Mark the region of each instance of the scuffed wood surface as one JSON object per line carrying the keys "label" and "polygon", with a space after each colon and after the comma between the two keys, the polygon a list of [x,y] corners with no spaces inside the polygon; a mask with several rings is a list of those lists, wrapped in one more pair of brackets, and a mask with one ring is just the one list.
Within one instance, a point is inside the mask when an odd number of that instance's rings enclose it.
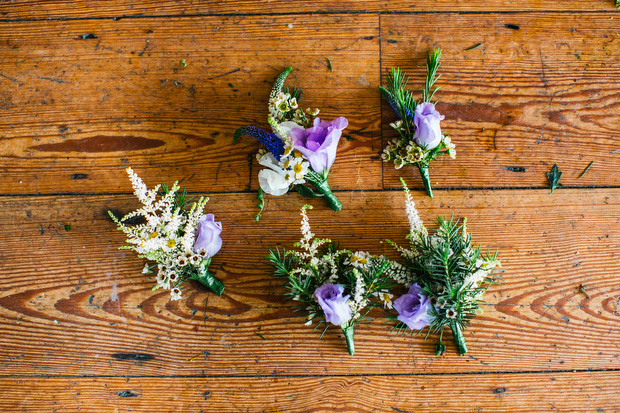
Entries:
{"label": "scuffed wood surface", "polygon": [[[287,85],[301,87],[304,93],[301,105],[320,108],[323,119],[347,116],[350,125],[345,131],[353,141],[343,139],[329,180],[334,189],[379,189],[383,184],[373,177],[381,175],[380,146],[379,66],[378,15],[301,16],[208,17],[110,21],[25,22],[0,25],[0,123],[3,178],[0,182],[0,193],[36,194],[77,192],[81,193],[130,191],[129,181],[117,178],[127,166],[145,169],[145,177],[160,182],[177,176],[190,191],[238,191],[248,189],[257,167],[253,156],[260,145],[248,136],[233,146],[232,138],[235,128],[252,123],[267,129],[267,100],[274,80],[285,67],[294,66]],[[283,47],[305,53],[283,53]],[[331,60],[334,71],[329,71],[326,58]],[[89,33],[97,38],[82,39]]]}
{"label": "scuffed wood surface", "polygon": [[13,0],[0,3],[0,19],[50,19],[79,18],[84,16],[114,18],[123,18],[132,17],[207,14],[322,13],[419,12],[454,11],[459,12],[514,11],[547,11],[551,10],[570,11],[614,11],[613,1],[603,0],[590,1],[586,0],[555,1],[551,0],[530,0],[518,1],[492,0],[477,2],[462,0],[423,0],[415,2],[404,0],[373,0],[357,1],[353,0],[333,1],[326,0],[312,1],[295,1],[293,8],[288,0],[255,1],[251,0],[203,1],[184,0],[178,1],[135,1],[70,1],[64,0],[56,1]]}
{"label": "scuffed wood surface", "polygon": [[[294,315],[292,303],[283,303],[281,281],[270,277],[263,257],[270,245],[289,247],[300,238],[298,208],[302,199],[295,194],[271,200],[260,224],[251,219],[256,207],[252,194],[215,194],[207,209],[222,220],[224,245],[211,267],[228,287],[221,299],[190,283],[184,287],[184,300],[170,303],[168,292],[151,292],[153,281],[140,273],[145,262],[131,253],[115,249],[125,239],[106,215],[108,208],[123,213],[137,206],[131,196],[112,196],[9,198],[2,202],[4,228],[0,242],[7,247],[1,258],[11,266],[5,270],[0,306],[6,319],[0,331],[5,342],[3,370],[6,374],[81,374],[113,375],[123,371],[141,375],[214,373],[255,375],[364,374],[370,370],[390,374],[402,372],[525,371],[592,368],[603,369],[618,365],[618,298],[620,294],[618,251],[620,244],[620,216],[609,217],[607,211],[620,207],[619,189],[565,190],[551,196],[545,191],[439,191],[433,202],[415,193],[422,219],[429,223],[437,214],[465,215],[476,242],[486,248],[499,248],[505,271],[505,283],[488,291],[484,311],[466,332],[470,352],[464,357],[457,357],[448,331],[448,356],[436,359],[433,352],[436,336],[428,340],[392,335],[381,311],[375,313],[377,321],[357,328],[355,357],[347,356],[341,331],[331,328],[322,339]],[[384,237],[403,244],[408,225],[404,211],[404,196],[401,191],[340,194],[346,209],[336,214],[322,207],[318,199],[309,215],[314,234],[340,241],[342,247],[395,256]],[[119,360],[115,354],[145,354],[151,359],[137,363]],[[590,300],[577,291],[580,283],[585,284]],[[29,240],[46,247],[30,252]]]}
{"label": "scuffed wood surface", "polygon": [[[604,411],[613,411],[620,408],[617,398],[617,383],[620,378],[619,372],[552,372],[554,373],[503,375],[498,374],[386,376],[381,374],[349,377],[259,377],[135,378],[40,378],[34,383],[27,379],[0,379],[0,389],[5,395],[0,401],[0,407],[33,411],[52,408],[62,411],[84,410],[89,411],[103,405],[108,409],[130,409],[135,412],[152,412],[153,406],[165,406],[165,411],[272,412],[416,412],[491,411],[496,412],[593,411],[595,406],[605,406]],[[9,390],[27,385],[33,393],[41,396],[23,398],[17,397]]]}
{"label": "scuffed wood surface", "polygon": [[[293,411],[297,412],[530,411],[619,411],[620,214],[618,80],[620,40],[613,0],[440,1],[282,1],[37,1],[0,1],[0,386],[2,411]],[[470,353],[456,357],[450,333],[446,332],[447,355],[434,357],[436,339],[394,335],[378,309],[375,322],[356,328],[356,356],[348,357],[341,332],[332,327],[322,339],[294,315],[293,304],[283,301],[281,280],[270,278],[264,256],[269,246],[289,247],[299,239],[299,207],[308,202],[316,207],[309,213],[314,233],[340,241],[343,247],[396,257],[386,238],[404,244],[407,226],[399,175],[413,188],[422,187],[417,170],[395,169],[378,158],[384,143],[395,135],[388,125],[395,118],[376,90],[392,65],[410,73],[412,88],[423,85],[425,50],[433,46],[444,48],[438,109],[447,116],[441,126],[457,143],[457,159],[436,161],[431,173],[436,191],[432,200],[415,188],[412,194],[426,223],[439,214],[467,216],[475,242],[501,253],[505,282],[490,289],[482,313],[465,332]],[[109,209],[120,215],[138,206],[123,170],[130,165],[151,185],[178,180],[196,195],[209,194],[207,209],[223,222],[223,247],[211,267],[227,287],[221,298],[194,284],[185,284],[181,301],[170,302],[168,292],[150,291],[154,281],[140,274],[145,261],[117,247],[125,240],[106,214]],[[247,137],[232,145],[232,132],[241,124],[266,125],[266,99],[275,76],[289,64],[295,68],[287,84],[304,89],[303,106],[319,106],[325,119],[343,115],[350,120],[329,180],[344,208],[338,214],[327,209],[321,199],[308,201],[295,194],[267,198],[262,221],[254,222],[258,144]],[[561,188],[549,195],[544,176],[556,162],[564,173]],[[596,161],[584,178],[576,178],[591,161]]]}
{"label": "scuffed wood surface", "polygon": [[[556,162],[563,172],[562,183],[569,186],[619,186],[620,180],[617,171],[620,166],[620,84],[613,68],[620,66],[620,36],[618,26],[620,15],[548,13],[468,15],[437,13],[432,15],[390,15],[381,17],[383,82],[391,67],[399,67],[410,75],[410,87],[420,91],[424,84],[426,50],[436,46],[443,50],[437,109],[447,118],[442,123],[443,132],[449,134],[456,145],[457,155],[455,160],[442,156],[431,171],[433,186],[441,187],[547,187],[546,174]],[[395,169],[386,164],[384,171],[384,187],[400,187],[398,176],[404,176],[422,186],[417,168]],[[385,102],[383,112],[384,138],[386,142],[396,136],[389,123],[398,119]],[[577,178],[592,161],[596,162],[582,179]],[[507,28],[507,24],[517,25],[518,30]],[[478,44],[479,48],[465,51]]]}

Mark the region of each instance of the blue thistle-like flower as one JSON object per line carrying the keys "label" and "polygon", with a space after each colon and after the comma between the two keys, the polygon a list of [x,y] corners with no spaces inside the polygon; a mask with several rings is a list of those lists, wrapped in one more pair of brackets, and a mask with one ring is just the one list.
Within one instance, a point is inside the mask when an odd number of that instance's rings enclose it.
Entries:
{"label": "blue thistle-like flower", "polygon": [[279,137],[262,129],[255,126],[246,126],[239,128],[235,131],[233,139],[234,144],[240,136],[249,136],[257,140],[263,144],[269,152],[271,152],[278,161],[284,152],[284,144]]}
{"label": "blue thistle-like flower", "polygon": [[381,93],[400,120],[402,120],[399,113],[398,109],[398,105],[395,98],[394,97],[388,90],[380,86],[379,88]]}

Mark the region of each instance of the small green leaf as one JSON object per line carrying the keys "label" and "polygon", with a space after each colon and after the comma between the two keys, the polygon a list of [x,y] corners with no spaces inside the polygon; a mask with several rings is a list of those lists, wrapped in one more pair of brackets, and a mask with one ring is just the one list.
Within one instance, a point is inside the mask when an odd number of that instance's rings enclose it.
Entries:
{"label": "small green leaf", "polygon": [[443,356],[446,350],[446,348],[444,344],[440,341],[437,345],[435,351],[436,357]]}
{"label": "small green leaf", "polygon": [[333,72],[331,61],[329,58],[326,58],[328,66],[330,73]]}
{"label": "small green leaf", "polygon": [[468,51],[476,49],[482,45],[481,43],[478,43],[468,48],[464,49],[464,51]]}
{"label": "small green leaf", "polygon": [[254,333],[263,340],[267,340],[266,339],[261,333],[257,332]]}
{"label": "small green leaf", "polygon": [[259,187],[258,190],[257,195],[259,212],[255,215],[254,216],[255,220],[258,221],[260,220],[264,207],[264,197],[262,188]]}
{"label": "small green leaf", "polygon": [[187,60],[183,59],[180,61],[180,65],[183,67],[186,67],[187,65],[186,61]]}
{"label": "small green leaf", "polygon": [[347,141],[349,141],[349,142],[354,140],[354,139],[351,135],[347,134],[342,135],[344,136]]}
{"label": "small green leaf", "polygon": [[67,224],[68,225],[64,225],[65,232],[66,230],[67,232],[71,230],[71,226]]}
{"label": "small green leaf", "polygon": [[562,175],[562,173],[557,166],[555,163],[551,171],[551,172],[546,173],[546,174],[551,192],[553,194],[554,190],[563,186],[559,181]]}
{"label": "small green leaf", "polygon": [[313,198],[321,196],[321,195],[316,193],[310,188],[309,187],[302,184],[294,185],[294,189],[301,195],[306,198]]}
{"label": "small green leaf", "polygon": [[593,165],[594,161],[592,161],[585,169],[580,175],[578,178],[579,179],[581,179],[591,167]]}

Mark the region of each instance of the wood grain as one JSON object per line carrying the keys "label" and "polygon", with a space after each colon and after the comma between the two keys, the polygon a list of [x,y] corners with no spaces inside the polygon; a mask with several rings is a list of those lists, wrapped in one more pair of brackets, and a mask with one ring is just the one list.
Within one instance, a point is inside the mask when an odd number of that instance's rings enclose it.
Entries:
{"label": "wood grain", "polygon": [[[605,406],[598,411],[614,411],[619,409],[616,384],[620,378],[620,372],[572,372],[556,373],[501,375],[496,374],[472,375],[423,375],[387,377],[370,375],[339,377],[233,377],[157,378],[124,377],[80,378],[48,377],[32,378],[5,378],[0,380],[0,388],[5,396],[0,401],[3,411],[92,411],[101,406],[122,411],[149,412],[156,406],[167,411],[203,411],[232,412],[246,411],[279,412],[407,412],[465,411],[479,411],[508,412],[577,411],[584,412],[595,411],[597,406]],[[27,388],[38,397],[19,397],[22,388]]]}
{"label": "wood grain", "polygon": [[[121,1],[0,1],[0,392],[0,411],[264,411],[268,412],[559,411],[620,411],[620,328],[620,218],[618,69],[620,62],[618,15],[612,0],[364,1]],[[232,146],[233,129],[248,123],[266,127],[266,102],[272,81],[285,66],[295,66],[289,84],[304,88],[303,106],[319,106],[323,117],[347,116],[351,140],[343,139],[330,181],[345,208],[337,214],[316,198],[310,217],[315,234],[340,241],[343,247],[396,257],[384,238],[403,244],[408,230],[398,176],[421,188],[417,170],[395,170],[378,159],[384,143],[394,135],[388,124],[395,118],[376,90],[391,65],[409,71],[413,87],[423,84],[425,50],[436,45],[444,50],[438,109],[447,117],[441,126],[457,143],[457,160],[439,160],[431,172],[436,190],[432,200],[416,189],[412,194],[426,223],[439,214],[467,216],[476,242],[501,253],[505,282],[490,289],[482,313],[465,332],[470,352],[458,358],[448,331],[446,356],[434,357],[435,337],[394,336],[380,309],[372,313],[376,321],[356,327],[356,356],[347,356],[343,335],[333,327],[321,338],[295,316],[293,304],[283,301],[282,281],[270,277],[263,257],[269,246],[290,247],[299,237],[299,207],[307,202],[297,194],[269,198],[261,222],[254,222],[258,143],[246,138]],[[167,292],[151,291],[153,280],[140,274],[145,261],[119,248],[124,238],[106,214],[111,208],[118,216],[138,206],[123,170],[130,165],[151,185],[178,180],[196,195],[206,192],[212,198],[206,209],[224,223],[224,245],[211,267],[227,287],[221,298],[194,284],[184,285],[182,301],[170,302]],[[549,195],[544,176],[557,162],[565,187]],[[576,178],[592,160],[594,165],[582,179]]]}
{"label": "wood grain", "polygon": [[329,1],[325,0],[313,1],[295,1],[294,10],[287,0],[271,0],[267,3],[254,0],[205,1],[197,2],[189,0],[173,1],[89,1],[55,1],[11,0],[13,1],[0,3],[0,19],[38,19],[98,17],[119,18],[153,16],[208,14],[323,13],[346,12],[429,12],[444,11],[473,12],[488,11],[587,11],[613,11],[613,1],[599,0],[592,1],[580,0],[563,1],[541,0],[508,1],[494,0],[479,2],[456,0],[422,0],[414,3],[404,0],[373,0],[361,1],[357,0]]}
{"label": "wood grain", "polygon": [[[250,219],[256,208],[251,194],[215,194],[207,209],[224,223],[224,245],[212,267],[228,288],[221,299],[193,285],[186,285],[184,299],[173,303],[166,292],[151,292],[152,281],[140,274],[144,262],[129,252],[115,250],[124,239],[104,213],[110,208],[123,213],[137,205],[130,196],[4,198],[0,207],[6,225],[0,235],[3,280],[1,293],[0,356],[4,374],[36,375],[41,374],[146,375],[219,373],[251,375],[363,374],[376,370],[383,374],[445,372],[489,372],[619,368],[618,332],[620,285],[617,278],[620,218],[610,213],[620,205],[619,189],[581,190],[563,189],[551,195],[542,190],[514,191],[440,191],[432,202],[416,193],[422,218],[427,221],[438,214],[466,215],[477,243],[491,249],[498,248],[504,260],[505,283],[490,290],[483,312],[466,332],[470,353],[465,357],[455,356],[451,340],[447,340],[448,355],[442,359],[433,356],[435,340],[394,336],[381,318],[357,329],[355,358],[346,356],[342,334],[332,328],[322,339],[295,317],[290,303],[283,303],[281,281],[269,278],[263,257],[269,246],[290,246],[299,238],[297,204],[286,197],[271,200],[260,224]],[[393,255],[391,249],[380,241],[386,238],[402,243],[407,230],[401,192],[358,192],[342,197],[346,208],[337,214],[320,207],[309,214],[317,236],[339,240],[343,247]],[[144,354],[151,358],[142,361],[118,359],[118,354]],[[584,283],[590,299],[576,290]]]}
{"label": "wood grain", "polygon": [[[300,86],[304,92],[303,105],[322,108],[322,118],[348,117],[350,141],[343,138],[329,182],[336,189],[380,189],[381,181],[373,178],[381,174],[380,138],[378,15],[328,15],[320,16],[205,17],[109,21],[24,22],[0,25],[0,155],[3,177],[0,181],[0,193],[21,194],[117,192],[131,190],[126,180],[116,178],[130,164],[152,184],[180,180],[192,191],[238,191],[250,188],[250,176],[257,175],[254,155],[260,144],[248,137],[232,145],[234,129],[247,123],[267,127],[267,99],[275,77],[288,65],[295,67],[288,84]],[[327,68],[327,56],[332,61],[333,73]],[[334,30],[318,30],[330,26]]]}
{"label": "wood grain", "polygon": [[[605,14],[582,15],[565,13],[489,14],[483,16],[436,13],[429,15],[382,15],[382,73],[387,74],[390,67],[400,67],[411,76],[410,87],[421,90],[424,80],[426,50],[436,46],[443,50],[437,109],[447,117],[442,124],[443,131],[451,136],[457,147],[457,160],[444,157],[434,164],[431,174],[433,185],[439,187],[547,187],[546,174],[556,162],[564,173],[561,182],[568,186],[619,186],[620,179],[616,171],[620,165],[619,108],[620,85],[614,73],[620,62],[620,40],[616,18]],[[387,163],[384,170],[384,187],[400,187],[398,176],[404,176],[422,188],[418,170],[413,168],[395,169]],[[396,136],[388,124],[397,118],[385,102],[383,108],[384,142]],[[594,164],[583,178],[577,179],[592,160]],[[477,44],[482,45],[474,50],[465,50]],[[520,29],[507,28],[508,23]]]}

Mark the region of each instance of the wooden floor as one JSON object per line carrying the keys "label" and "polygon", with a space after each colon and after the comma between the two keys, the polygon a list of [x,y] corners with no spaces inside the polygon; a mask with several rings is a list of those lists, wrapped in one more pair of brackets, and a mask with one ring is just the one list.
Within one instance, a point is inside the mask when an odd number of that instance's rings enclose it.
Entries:
{"label": "wooden floor", "polygon": [[[0,411],[65,412],[77,411],[290,412],[620,411],[620,15],[612,0],[263,1],[58,1],[0,0]],[[256,223],[256,141],[246,138],[232,145],[233,130],[248,123],[266,127],[266,101],[274,77],[289,64],[295,68],[289,81],[304,88],[304,106],[320,107],[324,117],[347,116],[351,140],[343,139],[329,181],[345,207],[335,214],[318,199],[309,215],[316,235],[340,240],[342,247],[394,255],[384,238],[404,243],[407,224],[398,176],[407,179],[425,222],[440,214],[466,216],[477,243],[501,251],[505,282],[489,291],[483,312],[466,332],[470,353],[459,358],[450,339],[445,357],[434,357],[434,340],[389,334],[390,326],[381,318],[357,328],[355,357],[347,356],[342,334],[332,328],[319,340],[283,300],[281,282],[270,278],[263,258],[268,246],[289,246],[299,238],[299,208],[305,201],[297,194],[268,198],[262,221]],[[228,287],[221,299],[196,285],[187,285],[182,301],[170,302],[167,293],[151,291],[152,281],[140,274],[144,261],[117,248],[125,239],[108,217],[107,210],[126,212],[138,206],[123,170],[130,165],[151,185],[179,180],[192,192],[211,196],[207,209],[223,222],[223,247],[211,266]],[[388,124],[396,119],[376,89],[392,65],[411,73],[411,86],[422,87],[425,51],[434,45],[443,49],[438,110],[447,117],[442,126],[457,145],[457,160],[440,159],[432,170],[435,199],[425,197],[418,171],[383,164],[379,156],[383,143],[394,136]],[[545,173],[558,164],[564,186],[550,195]],[[593,160],[594,164],[583,178],[577,178]]]}

